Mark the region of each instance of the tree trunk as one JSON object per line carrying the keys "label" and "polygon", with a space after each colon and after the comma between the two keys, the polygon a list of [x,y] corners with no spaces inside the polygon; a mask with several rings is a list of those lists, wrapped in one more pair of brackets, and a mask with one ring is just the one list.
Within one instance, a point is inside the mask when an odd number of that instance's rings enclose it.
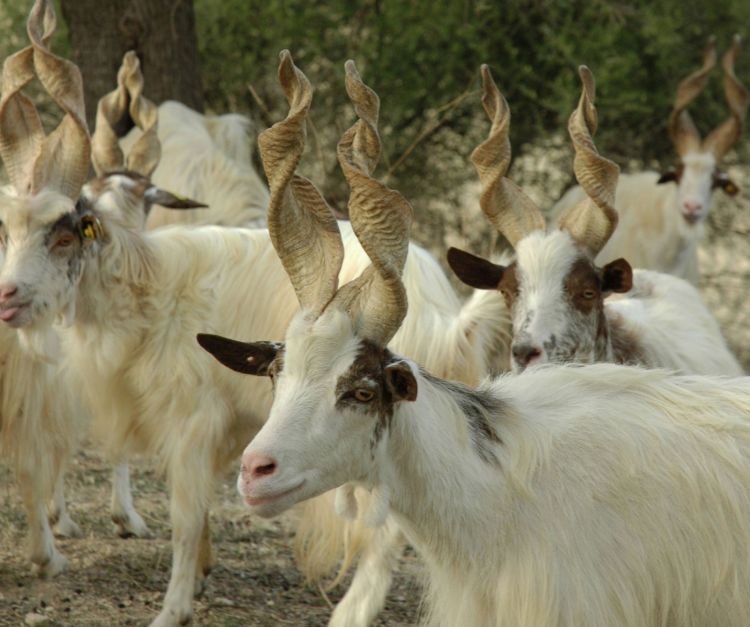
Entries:
{"label": "tree trunk", "polygon": [[82,71],[88,122],[92,129],[98,99],[116,86],[116,74],[126,50],[135,50],[140,60],[145,82],[145,95],[158,103],[170,99],[178,100],[199,111],[203,111],[203,95],[199,68],[193,0],[61,0],[62,15],[68,27],[73,59]]}

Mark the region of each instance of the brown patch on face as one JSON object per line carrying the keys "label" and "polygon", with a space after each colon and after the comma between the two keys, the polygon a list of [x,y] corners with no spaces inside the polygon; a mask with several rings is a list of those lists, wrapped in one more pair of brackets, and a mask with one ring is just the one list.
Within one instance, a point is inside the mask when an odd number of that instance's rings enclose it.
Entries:
{"label": "brown patch on face", "polygon": [[370,446],[374,448],[384,433],[390,426],[396,400],[386,384],[385,367],[395,358],[389,350],[377,346],[367,341],[363,341],[360,347],[360,351],[348,371],[339,377],[335,389],[337,410],[348,409],[368,414],[377,419]]}
{"label": "brown patch on face", "polygon": [[601,276],[592,262],[585,258],[580,258],[573,264],[572,268],[564,280],[564,286],[572,304],[577,310],[585,314],[591,313],[594,309],[602,307]]}
{"label": "brown patch on face", "polygon": [[502,293],[507,305],[511,310],[519,294],[519,286],[517,272],[517,263],[515,261],[506,268],[498,285],[497,289]]}

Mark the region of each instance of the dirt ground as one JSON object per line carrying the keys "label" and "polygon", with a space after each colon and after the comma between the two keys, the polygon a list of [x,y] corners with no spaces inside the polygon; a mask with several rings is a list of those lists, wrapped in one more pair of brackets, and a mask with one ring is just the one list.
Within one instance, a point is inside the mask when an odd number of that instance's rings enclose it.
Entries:
{"label": "dirt ground", "polygon": [[[163,483],[145,466],[133,468],[133,489],[137,508],[155,534],[153,539],[117,539],[109,519],[110,468],[90,445],[77,455],[66,479],[72,517],[82,527],[84,538],[58,540],[58,547],[69,560],[68,571],[47,582],[33,577],[25,553],[25,515],[8,467],[0,467],[0,625],[23,625],[27,614],[34,612],[50,618],[50,624],[77,627],[147,625],[158,613],[168,581],[171,557],[168,517],[168,497]],[[292,558],[293,518],[287,515],[271,522],[247,515],[234,488],[236,475],[226,475],[210,518],[216,563],[203,596],[195,601],[194,625],[221,626],[324,626],[330,615],[329,605],[321,592],[305,584]],[[418,560],[409,552],[403,558],[386,608],[375,625],[410,626],[418,619],[420,594]],[[346,588],[341,585],[327,595],[334,604]]]}

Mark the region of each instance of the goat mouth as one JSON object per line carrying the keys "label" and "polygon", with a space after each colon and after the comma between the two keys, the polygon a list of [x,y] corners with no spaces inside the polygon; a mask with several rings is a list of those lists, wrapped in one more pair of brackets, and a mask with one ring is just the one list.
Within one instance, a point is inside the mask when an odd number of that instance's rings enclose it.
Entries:
{"label": "goat mouth", "polygon": [[701,220],[702,216],[699,214],[690,214],[682,213],[683,217],[686,222],[691,225],[695,224]]}
{"label": "goat mouth", "polygon": [[267,505],[280,500],[288,496],[302,488],[305,483],[305,479],[303,479],[294,486],[290,488],[274,494],[269,494],[258,497],[254,497],[247,494],[243,494],[243,497],[246,504],[251,507],[257,507]]}
{"label": "goat mouth", "polygon": [[9,324],[11,324],[16,321],[17,321],[18,315],[21,312],[27,307],[28,303],[24,303],[4,308],[0,308],[0,320]]}

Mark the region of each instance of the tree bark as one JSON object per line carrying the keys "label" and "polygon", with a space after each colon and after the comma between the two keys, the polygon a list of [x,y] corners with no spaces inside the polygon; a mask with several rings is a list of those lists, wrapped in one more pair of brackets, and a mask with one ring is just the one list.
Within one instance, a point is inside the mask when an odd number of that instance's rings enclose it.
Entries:
{"label": "tree bark", "polygon": [[98,99],[116,86],[116,74],[126,50],[135,50],[140,60],[145,82],[145,94],[157,103],[170,99],[178,100],[199,111],[203,111],[203,94],[199,66],[193,0],[61,0],[62,15],[68,27],[73,59],[83,74],[88,123],[92,129]]}

